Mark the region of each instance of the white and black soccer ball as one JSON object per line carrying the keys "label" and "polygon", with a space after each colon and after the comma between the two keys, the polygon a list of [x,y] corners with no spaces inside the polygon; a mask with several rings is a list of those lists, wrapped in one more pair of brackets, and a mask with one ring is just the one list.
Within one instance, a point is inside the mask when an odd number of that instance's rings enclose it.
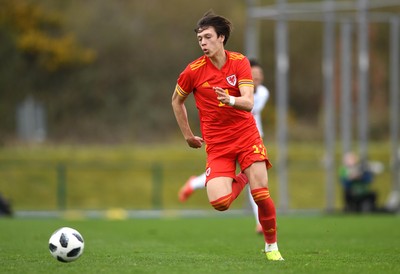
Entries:
{"label": "white and black soccer ball", "polygon": [[82,235],[76,230],[72,228],[66,227],[62,227],[54,232],[51,236],[49,240],[49,250],[52,256],[59,261],[64,262],[71,262],[77,259],[82,255],[84,248],[84,241]]}

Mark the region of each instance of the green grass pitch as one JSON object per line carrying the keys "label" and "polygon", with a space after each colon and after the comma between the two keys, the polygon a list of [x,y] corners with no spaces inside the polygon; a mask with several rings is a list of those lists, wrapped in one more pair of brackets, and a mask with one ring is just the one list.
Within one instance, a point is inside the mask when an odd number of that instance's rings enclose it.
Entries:
{"label": "green grass pitch", "polygon": [[[279,246],[285,262],[267,262],[261,252],[263,245],[263,237],[254,233],[254,219],[250,216],[231,216],[223,214],[197,218],[176,218],[112,220],[98,219],[74,220],[52,219],[0,219],[0,273],[165,273],[356,273],[400,273],[400,217],[396,215],[329,215],[307,216],[283,215],[278,216]],[[80,231],[85,239],[85,251],[81,258],[71,263],[60,263],[51,256],[48,250],[48,240],[52,232],[62,226],[71,226]]]}

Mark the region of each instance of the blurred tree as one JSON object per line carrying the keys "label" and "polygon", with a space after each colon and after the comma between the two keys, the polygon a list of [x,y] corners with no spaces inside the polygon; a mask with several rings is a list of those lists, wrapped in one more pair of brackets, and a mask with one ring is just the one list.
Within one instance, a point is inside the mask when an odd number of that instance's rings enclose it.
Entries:
{"label": "blurred tree", "polygon": [[0,132],[4,132],[2,137],[0,134],[0,140],[7,135],[12,135],[15,128],[15,120],[14,115],[16,104],[29,94],[33,94],[37,98],[44,100],[48,97],[52,97],[51,93],[56,89],[55,83],[60,85],[67,76],[76,68],[93,62],[96,56],[94,50],[82,47],[77,41],[73,33],[65,31],[61,14],[45,9],[35,1],[21,0],[10,1],[0,0],[0,57],[2,61],[0,68],[1,77],[0,84],[0,115],[2,119],[0,123]]}
{"label": "blurred tree", "polygon": [[13,1],[1,0],[0,22],[3,31],[8,32],[13,39],[17,50],[22,52],[27,61],[35,63],[40,67],[52,72],[72,65],[87,64],[93,62],[95,55],[94,50],[82,48],[76,41],[74,34],[63,31],[62,26],[62,18],[60,14],[53,11],[47,11],[37,4],[33,2],[25,0],[17,0]]}

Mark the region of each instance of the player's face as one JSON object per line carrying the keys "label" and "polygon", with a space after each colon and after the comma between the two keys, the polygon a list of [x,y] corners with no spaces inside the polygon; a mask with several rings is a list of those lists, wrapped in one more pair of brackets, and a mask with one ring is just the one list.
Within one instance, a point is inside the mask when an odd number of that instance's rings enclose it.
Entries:
{"label": "player's face", "polygon": [[263,71],[262,68],[258,67],[259,66],[255,66],[251,68],[252,75],[253,79],[254,87],[261,85],[264,79]]}
{"label": "player's face", "polygon": [[213,57],[214,55],[222,50],[223,52],[224,48],[223,42],[224,40],[224,36],[217,37],[217,34],[214,28],[215,27],[209,27],[204,29],[200,29],[198,33],[197,34],[198,41],[201,48],[205,55],[209,57]]}

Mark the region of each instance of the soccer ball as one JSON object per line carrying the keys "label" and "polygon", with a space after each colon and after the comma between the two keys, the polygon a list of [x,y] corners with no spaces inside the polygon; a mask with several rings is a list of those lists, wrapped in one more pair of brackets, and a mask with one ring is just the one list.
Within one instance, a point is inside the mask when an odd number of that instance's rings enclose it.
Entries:
{"label": "soccer ball", "polygon": [[66,227],[62,227],[54,232],[51,236],[49,240],[49,250],[52,256],[59,261],[64,262],[71,262],[77,259],[82,255],[84,248],[84,241],[82,235],[76,230],[72,228]]}

